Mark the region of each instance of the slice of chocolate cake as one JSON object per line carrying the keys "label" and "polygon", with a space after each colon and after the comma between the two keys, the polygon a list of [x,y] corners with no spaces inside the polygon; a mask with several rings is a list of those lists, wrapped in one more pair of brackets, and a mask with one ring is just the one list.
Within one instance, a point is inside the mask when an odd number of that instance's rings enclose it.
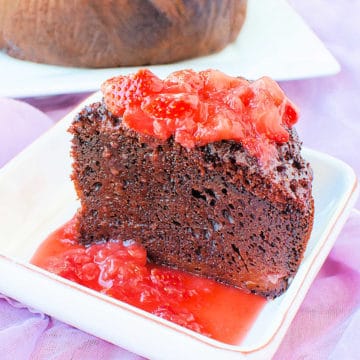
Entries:
{"label": "slice of chocolate cake", "polygon": [[173,74],[163,81],[143,69],[136,75],[111,79],[103,85],[104,101],[87,106],[75,119],[70,130],[73,135],[72,155],[74,160],[72,177],[81,203],[79,211],[81,242],[85,244],[102,241],[131,239],[141,242],[146,249],[150,261],[202,275],[270,298],[278,296],[284,291],[300,265],[312,228],[314,207],[311,193],[312,171],[300,153],[301,146],[293,125],[297,118],[296,109],[274,82],[266,78],[250,83],[242,79],[231,78],[215,71],[196,73],[188,71]]}

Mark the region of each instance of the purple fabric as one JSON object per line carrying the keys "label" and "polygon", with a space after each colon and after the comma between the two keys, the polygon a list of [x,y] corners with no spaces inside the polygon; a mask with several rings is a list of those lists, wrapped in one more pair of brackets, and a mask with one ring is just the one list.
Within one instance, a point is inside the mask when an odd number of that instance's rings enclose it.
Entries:
{"label": "purple fabric", "polygon": [[10,159],[24,148],[25,146],[33,141],[53,124],[52,120],[47,115],[23,102],[10,99],[0,99],[1,118],[0,123],[2,126],[3,124],[0,135],[0,167],[2,166]]}
{"label": "purple fabric", "polygon": [[51,318],[48,316],[29,309],[15,301],[0,295],[0,352],[2,360],[23,360],[27,359],[46,360],[82,360],[86,359],[93,360],[124,359],[129,360],[142,358],[138,356],[111,344]]}
{"label": "purple fabric", "polygon": [[[360,91],[360,49],[358,25],[358,16],[360,12],[360,1],[320,0],[309,1],[291,0],[291,4],[296,8],[341,63],[342,71],[338,75],[324,78],[285,82],[280,84],[301,109],[302,118],[297,127],[305,146],[329,153],[349,163],[360,177],[360,159],[359,155],[360,135],[360,109],[358,102]],[[360,337],[360,201],[359,199],[334,247],[313,284],[275,356],[276,359],[360,359],[357,344]],[[0,359],[23,359],[140,359],[138,356],[67,325],[0,295]],[[26,99],[26,102],[0,98],[0,167],[65,114],[88,94],[78,94],[48,98]]]}

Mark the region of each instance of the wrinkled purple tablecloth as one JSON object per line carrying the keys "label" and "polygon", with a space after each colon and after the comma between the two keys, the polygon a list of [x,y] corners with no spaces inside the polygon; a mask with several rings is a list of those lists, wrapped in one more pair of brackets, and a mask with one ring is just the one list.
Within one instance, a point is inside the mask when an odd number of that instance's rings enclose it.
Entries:
{"label": "wrinkled purple tablecloth", "polygon": [[[300,106],[302,118],[297,127],[305,146],[328,153],[345,161],[360,175],[360,105],[360,33],[358,25],[360,10],[360,1],[320,0],[308,1],[292,0],[290,1],[340,62],[342,67],[341,73],[335,76],[315,79],[285,82],[281,85],[292,99]],[[360,201],[358,201],[329,256],[310,289],[285,338],[274,359],[360,359],[359,344],[360,336]],[[4,360],[41,359],[139,359],[140,357],[42,314],[0,294],[0,358]],[[27,99],[20,101],[9,99],[0,99],[0,167],[59,119],[88,94],[78,94],[39,99]]]}

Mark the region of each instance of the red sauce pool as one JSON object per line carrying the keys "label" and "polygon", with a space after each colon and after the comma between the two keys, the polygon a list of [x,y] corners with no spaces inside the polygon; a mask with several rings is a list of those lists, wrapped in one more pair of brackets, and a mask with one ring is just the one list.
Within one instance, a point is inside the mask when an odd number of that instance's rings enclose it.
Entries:
{"label": "red sauce pool", "polygon": [[75,217],[53,233],[44,241],[35,254],[31,262],[36,265],[61,276],[130,304],[212,338],[230,344],[237,344],[244,338],[266,301],[263,297],[245,293],[237,289],[206,279],[175,270],[147,263],[146,258],[146,252],[143,247],[135,243],[112,242],[97,244],[87,247],[77,244],[77,225]]}

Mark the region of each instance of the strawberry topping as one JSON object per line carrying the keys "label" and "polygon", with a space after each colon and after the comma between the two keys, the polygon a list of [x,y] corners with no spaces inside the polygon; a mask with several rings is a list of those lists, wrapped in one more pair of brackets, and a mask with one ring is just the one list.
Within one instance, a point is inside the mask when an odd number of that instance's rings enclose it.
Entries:
{"label": "strawberry topping", "polygon": [[101,89],[103,93],[106,106],[115,116],[122,116],[124,112],[128,107],[135,106],[139,106],[145,97],[152,94],[160,92],[163,87],[163,82],[151,72],[147,69],[143,69],[134,74],[127,76],[120,76],[114,77],[108,80],[102,85]]}
{"label": "strawberry topping", "polygon": [[127,76],[119,76],[108,80],[101,86],[105,103],[109,111],[115,115],[123,118],[123,124],[133,130],[165,140],[171,136],[183,146],[188,148],[205,145],[211,142],[226,140],[240,141],[250,154],[259,158],[261,163],[266,163],[275,155],[275,143],[283,143],[289,141],[289,130],[296,122],[298,118],[298,111],[296,107],[285,95],[277,83],[268,77],[264,77],[252,82],[239,78],[229,76],[219,71],[209,70],[198,72],[191,70],[176,71],[163,80],[159,78],[147,69],[142,69],[135,74]]}

